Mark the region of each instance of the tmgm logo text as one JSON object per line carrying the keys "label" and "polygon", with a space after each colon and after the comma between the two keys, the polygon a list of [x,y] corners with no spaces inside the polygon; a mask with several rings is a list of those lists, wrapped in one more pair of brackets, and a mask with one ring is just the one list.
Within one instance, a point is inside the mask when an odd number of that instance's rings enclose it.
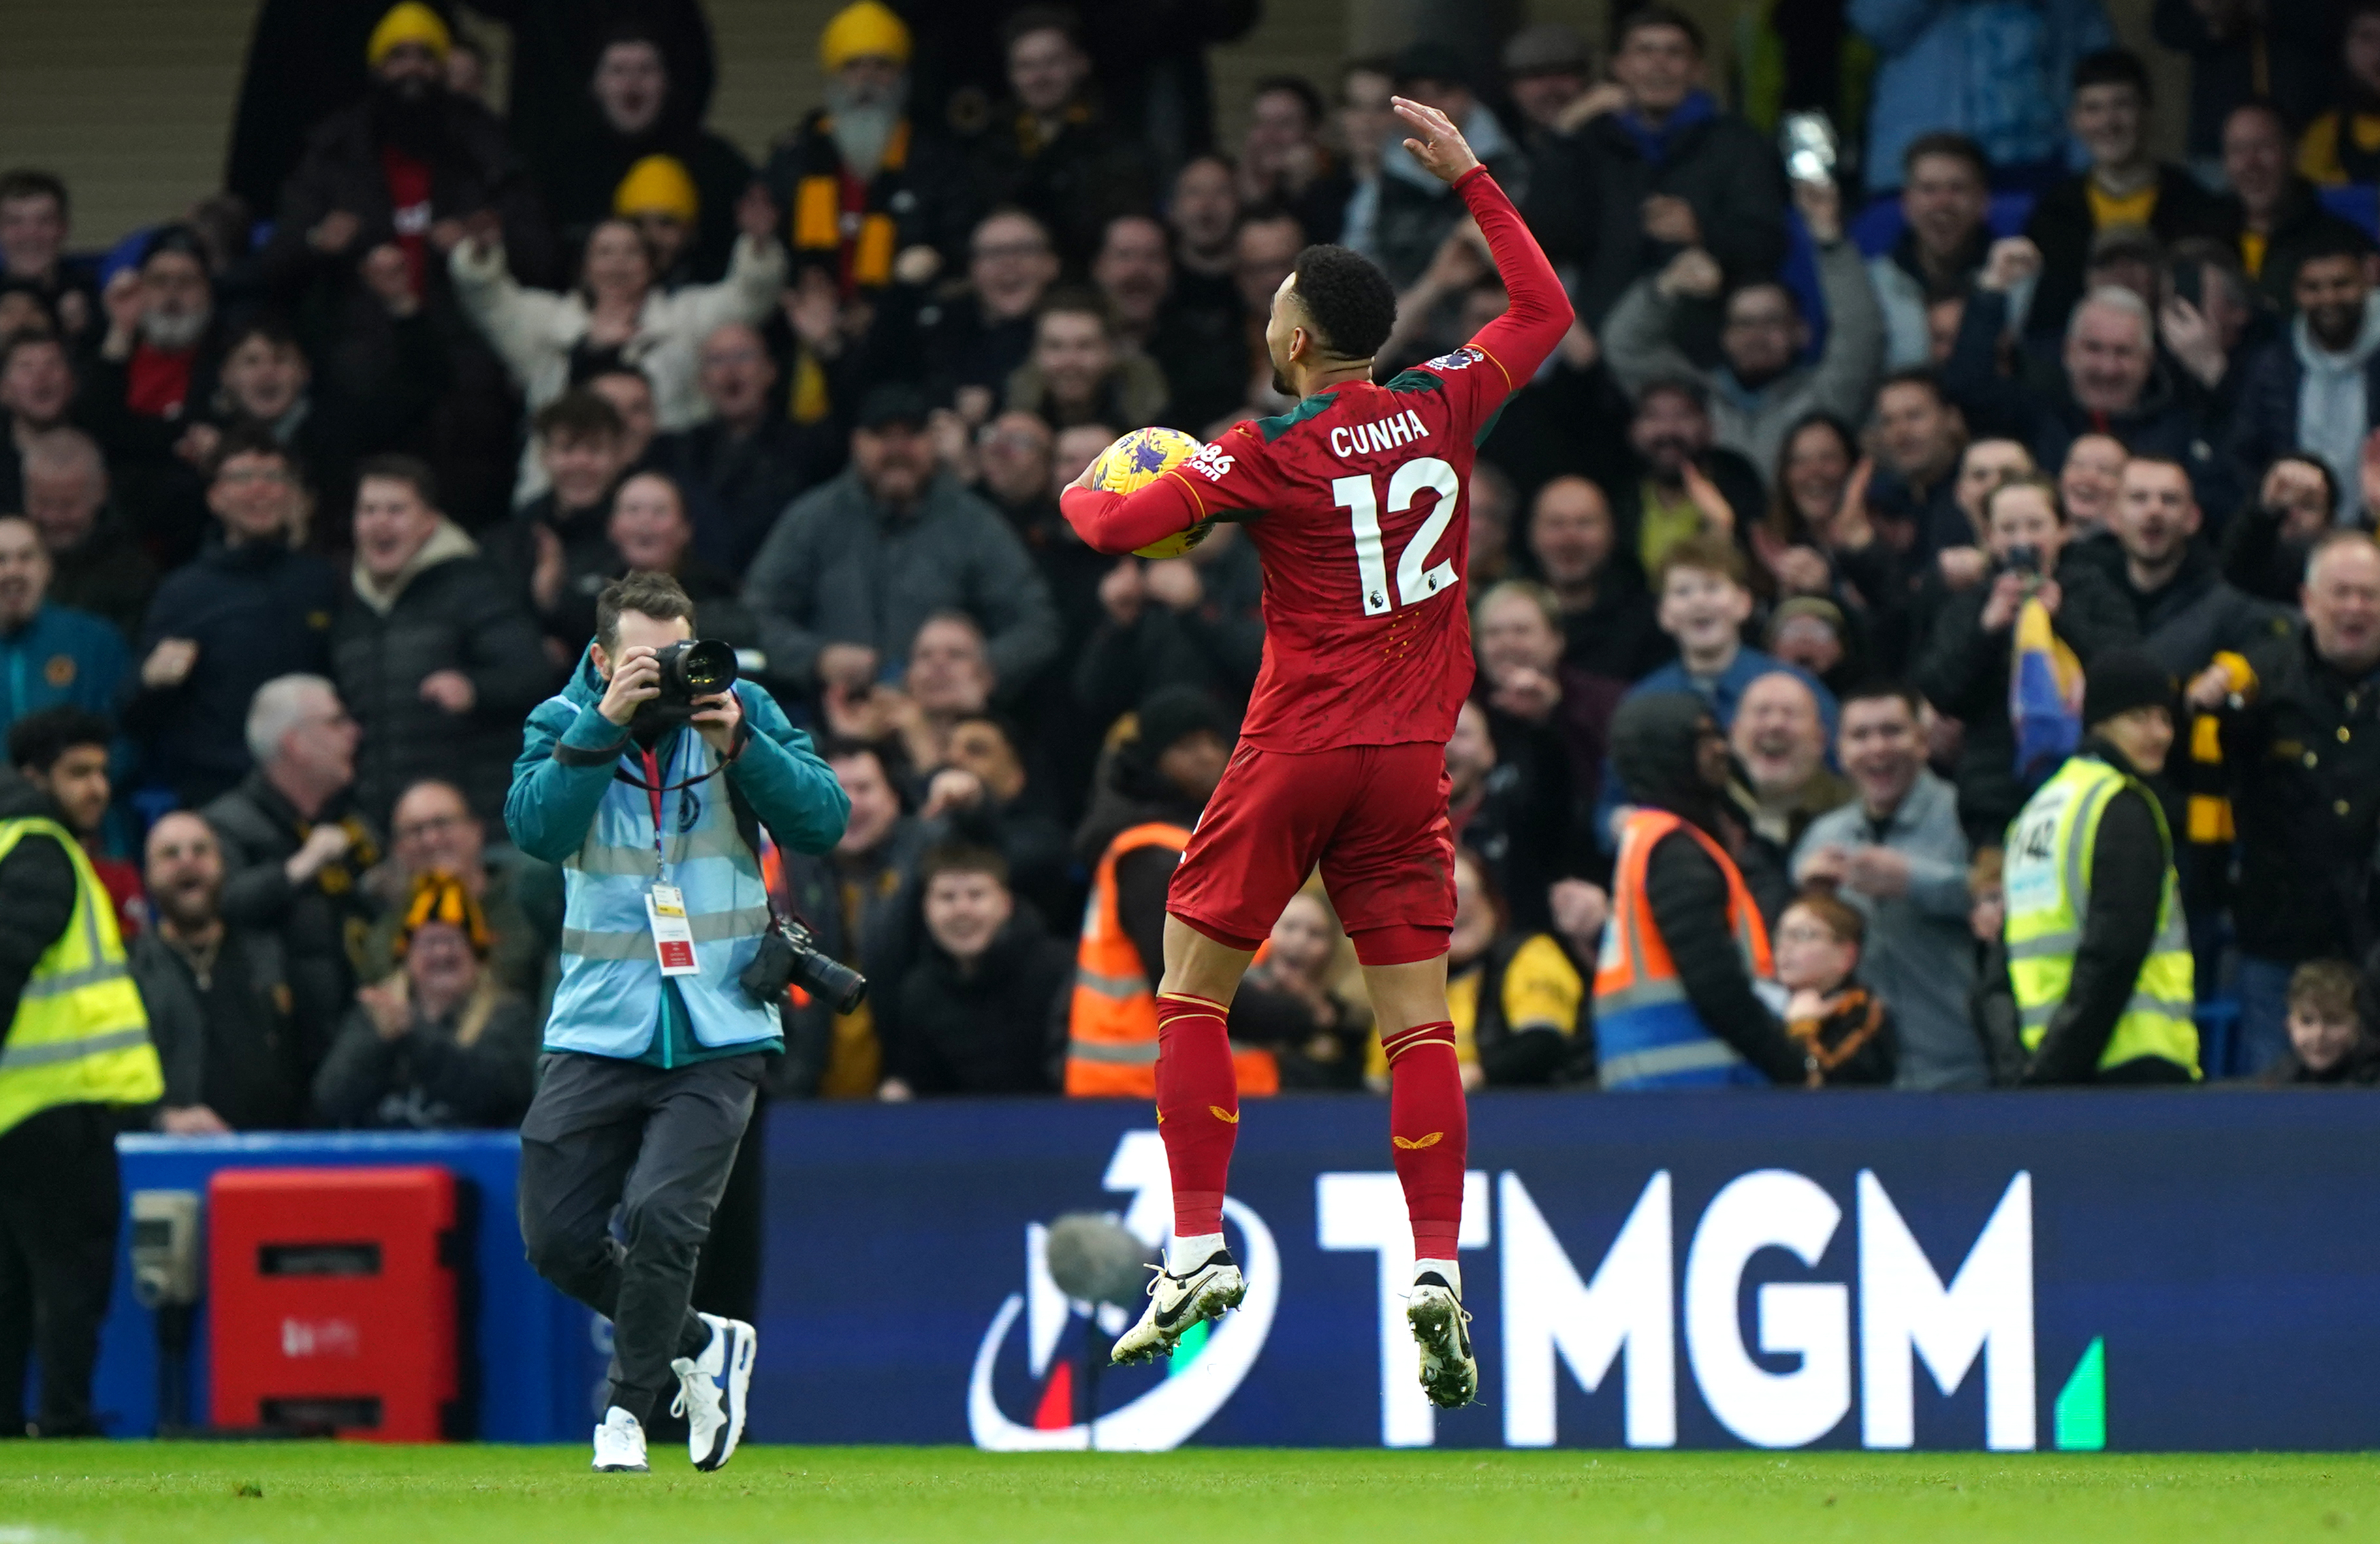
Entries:
{"label": "tmgm logo text", "polygon": [[[1740,1175],[1718,1192],[1694,1223],[1678,1282],[1670,1174],[1653,1174],[1591,1275],[1585,1279],[1515,1173],[1496,1177],[1504,1441],[1512,1447],[1550,1446],[1557,1440],[1558,1363],[1590,1393],[1619,1373],[1625,1442],[1637,1448],[1676,1445],[1678,1335],[1701,1398],[1723,1428],[1749,1445],[1781,1448],[1809,1444],[1834,1429],[1852,1407],[1852,1335],[1858,1337],[1860,1439],[1870,1449],[1911,1448],[1914,1441],[1914,1365],[1922,1361],[1945,1396],[1981,1377],[1987,1448],[2027,1451],[2037,1445],[2031,1175],[2018,1172],[1946,1284],[1874,1173],[1856,1178],[1857,1323],[1846,1283],[1765,1283],[1755,1291],[1752,1341],[1760,1354],[1800,1358],[1789,1371],[1761,1365],[1747,1343],[1738,1311],[1743,1275],[1755,1254],[1776,1247],[1815,1267],[1845,1221],[1842,1208],[1819,1183],[1794,1172],[1770,1168]],[[1402,1193],[1393,1173],[1335,1173],[1318,1175],[1318,1243],[1325,1249],[1378,1252],[1381,1438],[1388,1446],[1427,1446],[1435,1439],[1434,1412],[1415,1382],[1415,1350],[1402,1308],[1411,1274],[1411,1238]],[[2100,1360],[2096,1343],[2058,1403],[2058,1447],[2094,1447]],[[1489,1175],[1467,1173],[1461,1246],[1490,1246]],[[2091,1411],[2070,1423],[2070,1404]]]}

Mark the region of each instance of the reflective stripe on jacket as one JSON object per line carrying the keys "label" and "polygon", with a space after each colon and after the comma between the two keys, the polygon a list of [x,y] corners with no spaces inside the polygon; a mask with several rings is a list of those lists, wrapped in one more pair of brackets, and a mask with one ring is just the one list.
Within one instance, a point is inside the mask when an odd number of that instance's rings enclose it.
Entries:
{"label": "reflective stripe on jacket", "polygon": [[[695,1041],[708,1049],[769,1040],[781,1033],[778,1007],[753,1002],[737,982],[771,923],[768,899],[757,858],[739,831],[724,774],[710,776],[719,760],[699,732],[681,729],[660,765],[666,780],[661,805],[665,836],[657,854],[651,792],[615,774],[579,847],[563,860],[565,893],[560,977],[545,1033],[546,1049],[631,1059],[646,1054],[659,1027],[662,979],[645,902],[662,872],[683,894],[698,973],[675,978]],[[618,768],[651,781],[632,741]]]}
{"label": "reflective stripe on jacket", "polygon": [[1595,1016],[1600,1083],[1611,1090],[1746,1084],[1765,1086],[1768,1080],[1704,1023],[1689,1000],[1645,894],[1646,869],[1654,845],[1675,831],[1686,833],[1718,865],[1728,888],[1727,916],[1748,971],[1756,983],[1774,977],[1766,926],[1737,867],[1719,845],[1698,827],[1666,810],[1639,807],[1625,821],[1614,872],[1610,919],[1605,930],[1595,979]]}
{"label": "reflective stripe on jacket", "polygon": [[2172,840],[2159,801],[2143,784],[2095,756],[2073,756],[2034,795],[2010,828],[2005,865],[2005,938],[2022,1042],[2029,1052],[2038,1050],[2051,1019],[2068,994],[2091,896],[2091,870],[2099,824],[2111,796],[2128,788],[2142,795],[2155,819],[2165,861],[2157,931],[2128,1002],[2097,1063],[2102,1070],[2144,1056],[2163,1057],[2199,1075],[2192,955],[2172,859]]}
{"label": "reflective stripe on jacket", "polygon": [[34,963],[0,1049],[0,1133],[45,1109],[68,1103],[140,1104],[164,1097],[162,1071],[107,893],[78,842],[57,822],[37,817],[0,821],[0,861],[27,835],[50,836],[66,851],[76,874],[76,894],[68,925]]}
{"label": "reflective stripe on jacket", "polygon": [[[1123,928],[1117,907],[1115,864],[1128,852],[1159,845],[1179,854],[1192,835],[1187,828],[1165,822],[1148,822],[1123,830],[1111,841],[1096,869],[1077,953],[1077,967],[1071,1002],[1064,1092],[1073,1096],[1156,1098],[1156,1064],[1159,1052],[1158,1015],[1154,989],[1137,947]],[[1271,1052],[1233,1044],[1232,1050],[1239,1091],[1244,1097],[1278,1092],[1279,1066]]]}

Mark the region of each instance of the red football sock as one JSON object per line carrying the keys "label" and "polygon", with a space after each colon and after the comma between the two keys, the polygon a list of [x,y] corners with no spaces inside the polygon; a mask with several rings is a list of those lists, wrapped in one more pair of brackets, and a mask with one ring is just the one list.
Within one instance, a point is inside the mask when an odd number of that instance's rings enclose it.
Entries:
{"label": "red football sock", "polygon": [[1390,1122],[1393,1163],[1406,1197],[1416,1259],[1456,1259],[1467,1153],[1467,1112],[1451,1023],[1440,1021],[1383,1038],[1391,1070]]}
{"label": "red football sock", "polygon": [[1171,1173],[1177,1237],[1195,1237],[1221,1232],[1221,1208],[1239,1115],[1235,1072],[1229,1043],[1224,1007],[1196,996],[1160,995],[1156,999],[1159,1017],[1158,1113]]}

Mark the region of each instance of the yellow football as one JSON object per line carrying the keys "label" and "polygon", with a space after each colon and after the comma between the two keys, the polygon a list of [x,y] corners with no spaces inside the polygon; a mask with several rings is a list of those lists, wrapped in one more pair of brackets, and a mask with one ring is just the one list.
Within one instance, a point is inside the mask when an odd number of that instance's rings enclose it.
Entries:
{"label": "yellow football", "polygon": [[[1092,484],[1104,491],[1126,494],[1144,487],[1172,468],[1182,465],[1204,448],[1200,441],[1184,432],[1163,428],[1147,428],[1125,433],[1101,453],[1092,468]],[[1137,550],[1135,555],[1156,559],[1180,557],[1204,540],[1213,522],[1205,521]]]}

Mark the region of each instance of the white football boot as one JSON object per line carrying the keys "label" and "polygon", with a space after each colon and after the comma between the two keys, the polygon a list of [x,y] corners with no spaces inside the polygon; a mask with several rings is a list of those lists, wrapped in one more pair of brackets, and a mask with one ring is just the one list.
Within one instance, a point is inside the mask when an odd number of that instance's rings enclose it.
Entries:
{"label": "white football boot", "polygon": [[1420,1382],[1433,1404],[1453,1409],[1473,1402],[1478,1392],[1478,1370],[1466,1327],[1471,1316],[1463,1309],[1458,1293],[1434,1270],[1417,1275],[1407,1303],[1407,1318],[1420,1350]]}
{"label": "white football boot", "polygon": [[1144,1362],[1170,1355],[1182,1335],[1196,1324],[1218,1318],[1242,1302],[1246,1289],[1242,1274],[1228,1250],[1216,1250],[1201,1264],[1181,1275],[1159,1268],[1148,1290],[1151,1300],[1138,1321],[1115,1342],[1111,1359],[1118,1365]]}

